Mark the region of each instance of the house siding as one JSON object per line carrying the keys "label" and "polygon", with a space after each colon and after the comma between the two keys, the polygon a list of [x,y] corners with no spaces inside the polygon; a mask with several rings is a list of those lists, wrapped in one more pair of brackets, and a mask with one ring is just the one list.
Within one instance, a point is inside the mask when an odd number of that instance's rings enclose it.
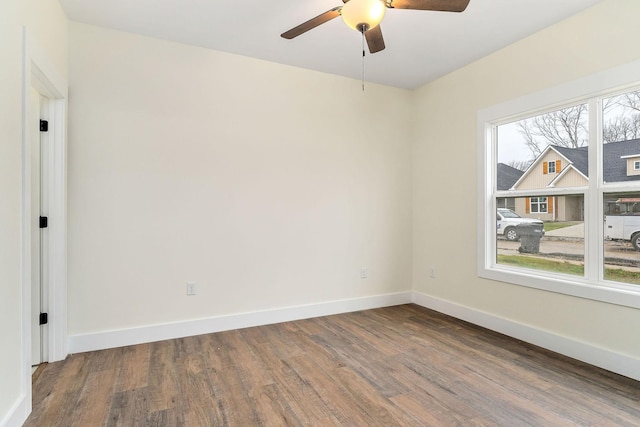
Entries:
{"label": "house siding", "polygon": [[582,175],[574,169],[572,169],[565,174],[559,181],[555,183],[555,187],[565,188],[572,187],[584,187],[588,185],[588,180]]}
{"label": "house siding", "polygon": [[[552,180],[556,178],[558,174],[562,170],[556,170],[556,172],[548,173],[548,162],[556,162],[560,157],[558,153],[550,149],[534,166],[534,170],[530,170],[519,184],[518,183],[517,189],[521,190],[526,189],[533,189],[546,188]],[[562,168],[566,167],[567,163],[565,159],[561,159],[560,165]]]}
{"label": "house siding", "polygon": [[627,176],[635,176],[640,175],[640,170],[634,170],[634,162],[638,161],[640,160],[640,156],[638,157],[634,157],[628,158],[626,159],[627,163]]}

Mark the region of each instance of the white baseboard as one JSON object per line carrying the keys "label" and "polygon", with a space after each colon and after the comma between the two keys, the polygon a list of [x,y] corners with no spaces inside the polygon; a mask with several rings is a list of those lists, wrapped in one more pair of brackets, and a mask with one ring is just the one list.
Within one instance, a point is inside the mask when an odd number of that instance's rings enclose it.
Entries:
{"label": "white baseboard", "polygon": [[381,295],[253,312],[236,314],[164,324],[70,336],[68,346],[70,354],[104,349],[223,331],[356,311],[409,303],[413,303],[460,319],[582,361],[640,381],[640,363],[638,359],[566,337],[561,336],[498,316],[414,291]]}
{"label": "white baseboard", "polygon": [[5,417],[0,421],[0,427],[18,427],[22,426],[28,417],[31,411],[31,406],[30,397],[23,393],[7,413]]}
{"label": "white baseboard", "polygon": [[566,337],[561,336],[488,313],[414,291],[413,296],[413,303],[483,327],[564,355],[619,374],[635,379],[640,381],[640,360],[618,353]]}
{"label": "white baseboard", "polygon": [[125,346],[223,331],[323,316],[396,305],[412,303],[412,292],[396,293],[342,300],[245,313],[236,314],[200,319],[117,330],[69,336],[68,341],[68,349],[70,353],[77,353]]}

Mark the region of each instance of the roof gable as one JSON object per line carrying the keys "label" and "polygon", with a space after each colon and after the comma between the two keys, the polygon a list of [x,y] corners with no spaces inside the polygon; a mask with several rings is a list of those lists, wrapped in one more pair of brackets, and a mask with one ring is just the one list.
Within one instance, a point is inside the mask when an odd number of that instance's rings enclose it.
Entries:
{"label": "roof gable", "polygon": [[516,189],[527,177],[529,175],[535,171],[542,160],[551,150],[555,152],[564,159],[568,163],[572,163],[564,154],[557,150],[557,146],[548,145],[542,152],[526,170],[520,178],[517,180],[511,188]]}
{"label": "roof gable", "polygon": [[[580,186],[587,185],[588,181],[588,177],[572,164],[570,164],[566,167],[549,183],[548,187],[576,186]],[[568,183],[563,181],[566,177],[571,175],[571,172],[575,172],[575,174],[581,182],[576,183],[574,178],[573,182]]]}

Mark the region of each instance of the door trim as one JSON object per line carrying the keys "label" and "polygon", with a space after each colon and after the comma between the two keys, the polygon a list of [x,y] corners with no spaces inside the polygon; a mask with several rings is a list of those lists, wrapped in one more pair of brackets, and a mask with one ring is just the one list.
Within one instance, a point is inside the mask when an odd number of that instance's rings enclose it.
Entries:
{"label": "door trim", "polygon": [[50,147],[48,184],[49,198],[49,237],[47,254],[49,266],[48,302],[49,312],[48,361],[63,360],[67,354],[67,237],[66,185],[67,156],[66,123],[68,85],[66,79],[62,78],[44,50],[23,26],[22,32],[22,148],[22,182],[21,215],[22,219],[21,240],[22,335],[23,339],[22,358],[23,371],[22,376],[22,407],[27,415],[31,410],[31,261],[31,228],[30,224],[31,210],[31,135],[28,131],[29,121],[29,113],[32,107],[29,94],[32,87],[49,99],[46,107],[49,120],[49,141]]}

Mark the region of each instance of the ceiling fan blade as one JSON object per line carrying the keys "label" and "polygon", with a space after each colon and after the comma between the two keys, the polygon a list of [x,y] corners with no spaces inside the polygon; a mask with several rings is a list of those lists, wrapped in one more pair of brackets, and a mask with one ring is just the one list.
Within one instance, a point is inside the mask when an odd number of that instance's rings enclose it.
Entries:
{"label": "ceiling fan blade", "polygon": [[425,10],[455,12],[461,12],[465,10],[470,1],[471,0],[392,0],[390,6],[391,8],[402,9]]}
{"label": "ceiling fan blade", "polygon": [[288,39],[292,39],[310,30],[339,16],[342,6],[338,6],[311,19],[281,34],[281,37]]}
{"label": "ceiling fan blade", "polygon": [[373,28],[368,30],[364,33],[370,53],[373,54],[377,52],[381,51],[385,49],[385,45],[383,37],[381,30],[380,25]]}

